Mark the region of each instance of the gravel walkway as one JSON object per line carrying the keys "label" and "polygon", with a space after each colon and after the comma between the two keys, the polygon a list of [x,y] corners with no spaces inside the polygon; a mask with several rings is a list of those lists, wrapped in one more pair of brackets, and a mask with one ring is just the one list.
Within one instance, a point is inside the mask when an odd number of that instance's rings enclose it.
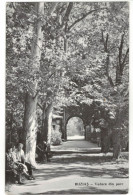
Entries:
{"label": "gravel walkway", "polygon": [[11,186],[10,191],[6,194],[13,195],[29,195],[58,194],[112,194],[110,193],[119,194],[123,194],[127,193],[128,189],[128,153],[124,153],[122,158],[118,161],[112,161],[111,153],[106,155],[100,154],[93,155],[89,154],[78,154],[64,155],[54,156],[49,164],[40,165],[40,169],[34,171],[34,173],[36,180],[32,181],[28,181],[23,185],[15,184]]}

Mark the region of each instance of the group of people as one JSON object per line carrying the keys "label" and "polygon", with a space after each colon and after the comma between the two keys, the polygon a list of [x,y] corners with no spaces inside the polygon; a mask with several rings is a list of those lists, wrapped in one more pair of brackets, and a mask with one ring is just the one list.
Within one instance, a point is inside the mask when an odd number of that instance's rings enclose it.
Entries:
{"label": "group of people", "polygon": [[16,144],[11,144],[7,145],[6,150],[6,170],[12,172],[13,179],[15,179],[15,183],[16,182],[20,184],[22,184],[22,175],[26,175],[25,176],[28,180],[32,180],[35,179],[33,175],[32,165],[29,163],[25,161],[25,155],[23,149],[23,144],[21,143],[19,143],[17,149],[15,145]]}

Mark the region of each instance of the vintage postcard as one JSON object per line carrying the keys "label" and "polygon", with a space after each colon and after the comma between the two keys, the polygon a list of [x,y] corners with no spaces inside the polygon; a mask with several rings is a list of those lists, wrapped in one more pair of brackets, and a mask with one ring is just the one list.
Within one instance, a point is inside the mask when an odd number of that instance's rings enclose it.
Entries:
{"label": "vintage postcard", "polygon": [[128,1],[101,1],[93,2],[89,1],[53,2],[10,2],[6,2],[6,130],[5,137],[6,141],[5,160],[5,193],[9,195],[70,194],[127,194],[129,191],[129,85],[129,10],[130,6]]}

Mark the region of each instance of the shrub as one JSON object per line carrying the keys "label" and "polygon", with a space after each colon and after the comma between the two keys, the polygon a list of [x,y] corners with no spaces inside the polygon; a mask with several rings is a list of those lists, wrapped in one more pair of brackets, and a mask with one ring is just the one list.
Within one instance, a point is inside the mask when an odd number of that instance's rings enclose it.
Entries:
{"label": "shrub", "polygon": [[56,131],[52,131],[52,138],[51,139],[52,145],[60,145],[62,143],[61,134],[59,131],[55,130]]}

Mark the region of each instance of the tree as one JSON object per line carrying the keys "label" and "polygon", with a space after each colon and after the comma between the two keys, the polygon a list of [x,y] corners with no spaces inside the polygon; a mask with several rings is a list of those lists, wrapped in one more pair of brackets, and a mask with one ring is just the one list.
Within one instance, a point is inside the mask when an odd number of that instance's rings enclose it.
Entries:
{"label": "tree", "polygon": [[35,38],[33,40],[32,50],[31,57],[31,61],[32,71],[33,77],[29,84],[29,89],[26,94],[25,100],[25,104],[24,123],[24,136],[25,146],[25,150],[27,161],[31,163],[31,164],[35,164],[35,160],[36,142],[36,132],[37,130],[36,117],[37,103],[38,91],[37,87],[38,83],[37,74],[39,70],[40,66],[41,51],[43,34],[41,30],[42,23],[41,18],[43,17],[44,13],[44,3],[36,3],[35,5],[36,21],[34,27],[34,34]]}
{"label": "tree", "polygon": [[[100,16],[98,20],[94,20],[97,14],[96,12],[94,19],[87,21],[92,23],[92,28],[88,30],[87,25],[79,31],[72,36],[72,40],[71,42],[73,50],[71,50],[70,54],[74,51],[70,64],[71,65],[67,67],[68,71],[70,66],[70,73],[66,72],[69,78],[68,85],[64,85],[66,90],[69,95],[69,104],[82,104],[83,102],[88,104],[92,104],[93,100],[101,102],[101,106],[97,109],[100,109],[104,104],[104,112],[106,113],[101,116],[108,120],[113,117],[115,120],[114,127],[111,131],[115,134],[115,128],[119,129],[121,135],[124,123],[122,119],[125,115],[127,122],[128,120],[128,94],[127,90],[128,82],[128,51],[129,53],[128,44],[128,8],[126,3],[119,4],[109,3],[107,9]],[[120,147],[120,139],[118,134],[118,139],[117,143]],[[116,150],[116,145],[114,140],[114,155]],[[113,114],[112,116],[107,114],[112,112]],[[110,129],[110,121],[107,128]],[[125,133],[125,137],[127,137],[127,130]],[[117,152],[116,158],[118,156],[119,150]],[[96,28],[97,24],[101,27]],[[121,26],[118,25],[121,21]],[[85,69],[88,73],[86,75]],[[77,49],[77,54],[75,50],[75,49]],[[125,37],[125,43],[124,40],[124,35]],[[125,110],[122,112],[120,111]]]}
{"label": "tree", "polygon": [[[128,3],[122,2],[69,2],[51,3],[48,2],[44,3],[8,3],[7,6],[7,113],[7,126],[9,133],[11,128],[20,129],[16,131],[24,133],[24,137],[23,141],[26,147],[27,160],[31,161],[35,165],[36,132],[42,128],[42,138],[46,140],[50,140],[51,125],[53,109],[55,105],[59,110],[64,106],[73,106],[85,108],[89,108],[89,106],[94,106],[94,114],[97,119],[97,112],[100,112],[98,119],[103,118],[108,121],[108,128],[111,129],[111,116],[115,117],[117,123],[117,116],[122,122],[122,128],[126,129],[128,122],[128,68]],[[121,130],[124,132],[126,137],[127,131]],[[24,128],[25,131],[22,131],[22,123]],[[119,129],[121,129],[121,124],[119,123]],[[126,118],[123,117],[123,113]],[[37,115],[39,116],[37,121]]]}

